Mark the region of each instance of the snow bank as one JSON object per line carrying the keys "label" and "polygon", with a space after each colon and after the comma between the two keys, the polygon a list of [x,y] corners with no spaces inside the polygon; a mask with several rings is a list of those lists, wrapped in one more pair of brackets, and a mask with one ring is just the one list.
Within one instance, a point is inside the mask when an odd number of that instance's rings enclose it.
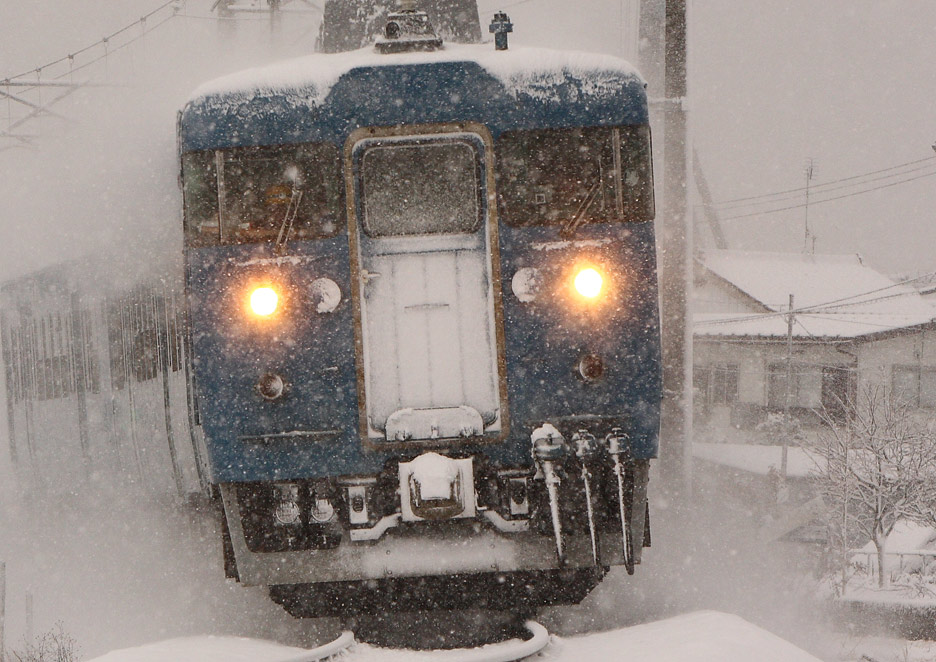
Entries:
{"label": "snow bank", "polygon": [[[774,445],[765,445],[693,442],[692,451],[694,457],[726,466],[761,475],[767,475],[771,468],[779,471],[782,460],[782,446]],[[790,446],[788,452],[787,475],[791,477],[805,477],[816,471],[820,463],[819,459],[802,448]]]}
{"label": "snow bank", "polygon": [[[638,626],[565,639],[554,637],[537,659],[574,662],[585,660],[639,660],[646,662],[819,662],[817,658],[786,641],[733,615],[710,611],[701,611]],[[282,662],[298,656],[303,650],[263,641],[229,637],[195,637],[172,640],[113,652],[91,662]],[[478,650],[417,651],[384,649],[358,644],[340,656],[341,662],[463,662],[477,657]],[[484,649],[511,645],[506,643],[493,645]]]}
{"label": "snow bank", "polygon": [[238,637],[208,636],[171,639],[142,646],[114,651],[87,662],[265,662],[285,662],[297,659],[305,651],[300,648],[291,647],[267,641]]}

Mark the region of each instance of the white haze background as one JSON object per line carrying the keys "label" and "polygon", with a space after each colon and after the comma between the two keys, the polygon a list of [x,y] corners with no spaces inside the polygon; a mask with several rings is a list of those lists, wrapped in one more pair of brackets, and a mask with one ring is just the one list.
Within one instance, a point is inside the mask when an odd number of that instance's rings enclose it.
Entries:
{"label": "white haze background", "polygon": [[[815,157],[819,163],[819,183],[930,157],[936,134],[936,4],[923,0],[690,0],[690,131],[717,201],[802,187],[804,158]],[[281,35],[274,41],[267,20],[253,17],[223,31],[207,15],[209,0],[180,2],[183,14],[87,71],[94,82],[108,86],[83,89],[55,108],[68,121],[46,118],[23,129],[40,135],[35,148],[0,151],[0,280],[78,255],[120,250],[143,262],[180,251],[181,233],[174,130],[176,112],[200,81],[248,66],[312,51],[319,17],[283,17]],[[160,506],[142,512],[99,508],[90,520],[79,507],[52,507],[0,529],[0,550],[9,555],[10,588],[9,644],[24,632],[22,598],[26,585],[37,593],[36,632],[63,618],[89,655],[162,637],[208,632],[272,637],[300,645],[313,645],[318,630],[286,619],[261,593],[221,583],[215,530]],[[704,555],[688,544],[655,546],[629,596],[603,586],[585,609],[563,618],[546,615],[546,622],[574,633],[600,623],[620,623],[700,605],[730,608],[794,638],[806,638],[760,558],[744,557],[745,540],[727,533],[706,544],[710,559],[733,553],[726,575],[714,571]],[[861,252],[872,265],[887,272],[936,271],[931,247],[936,241],[936,178],[925,179],[809,209],[818,251]],[[160,0],[34,0],[0,2],[0,79],[26,71],[86,46],[159,6]],[[506,8],[516,25],[510,43],[620,53],[626,40],[620,21],[632,6],[611,0],[530,0],[502,3],[480,0],[484,29],[494,9]],[[803,243],[803,209],[729,223],[724,227],[733,248],[799,251]],[[11,502],[14,490],[5,443],[0,443],[0,505]],[[642,615],[633,615],[634,598],[645,607]],[[5,128],[5,103],[0,100],[0,127]]]}

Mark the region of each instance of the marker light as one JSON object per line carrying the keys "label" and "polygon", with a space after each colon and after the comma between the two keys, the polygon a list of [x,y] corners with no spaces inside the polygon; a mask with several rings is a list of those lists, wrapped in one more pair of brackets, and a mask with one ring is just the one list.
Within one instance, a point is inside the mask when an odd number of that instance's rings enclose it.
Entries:
{"label": "marker light", "polygon": [[580,270],[576,275],[574,281],[574,285],[577,292],[584,297],[591,299],[597,297],[601,292],[603,281],[601,274],[593,268],[588,268]]}
{"label": "marker light", "polygon": [[538,269],[530,267],[522,267],[514,275],[512,279],[512,290],[515,296],[522,302],[531,302],[535,300],[539,292],[541,284],[541,277]]}
{"label": "marker light", "polygon": [[279,298],[275,290],[270,287],[258,287],[251,292],[250,299],[250,308],[257,316],[268,316],[273,314],[277,308]]}

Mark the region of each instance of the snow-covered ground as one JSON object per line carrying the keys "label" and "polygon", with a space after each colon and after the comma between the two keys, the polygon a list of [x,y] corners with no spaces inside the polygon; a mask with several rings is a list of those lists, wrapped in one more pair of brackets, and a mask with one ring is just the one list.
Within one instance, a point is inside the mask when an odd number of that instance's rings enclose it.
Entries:
{"label": "snow-covered ground", "polygon": [[[224,659],[238,660],[230,646],[260,662],[280,660],[334,639],[342,628],[336,620],[296,621],[270,601],[262,588],[246,588],[223,577],[216,515],[176,503],[164,503],[128,489],[109,492],[101,485],[94,500],[72,498],[59,501],[21,500],[14,490],[0,484],[0,561],[7,562],[7,649],[20,650],[27,637],[26,595],[31,593],[34,611],[31,628],[33,636],[49,631],[59,621],[89,659],[132,646],[137,659],[209,660],[218,646]],[[936,660],[936,649],[929,643],[858,637],[830,631],[814,601],[815,585],[802,550],[760,538],[761,521],[747,511],[745,498],[726,498],[732,486],[697,480],[692,506],[677,507],[658,476],[651,481],[654,543],[634,577],[615,569],[580,606],[545,609],[537,618],[555,635],[543,659],[639,659],[643,661],[707,659],[801,660],[804,650],[827,662],[856,662],[865,654],[879,662]],[[348,660],[419,659],[423,654],[395,652],[358,644]],[[740,656],[754,638],[762,642],[754,650],[787,651],[791,657]],[[738,614],[746,623],[723,614],[703,628],[699,610]],[[720,650],[718,658],[685,658],[690,651]],[[774,635],[790,643],[768,649],[764,641]],[[617,654],[628,649],[656,652],[637,658]],[[249,637],[251,648],[241,648],[230,638]],[[732,640],[742,648],[717,648]]]}
{"label": "snow-covered ground", "polygon": [[[634,660],[664,662],[819,662],[818,658],[737,616],[711,611],[702,611],[623,629],[574,637],[553,637],[536,659],[575,662],[583,660]],[[91,662],[238,662],[300,662],[303,650],[260,641],[239,638],[197,637],[172,640],[135,648],[116,651],[98,658]],[[493,658],[494,654],[506,652],[518,644],[515,640],[471,650],[421,651],[388,650],[357,643],[339,656],[345,662],[470,662]]]}

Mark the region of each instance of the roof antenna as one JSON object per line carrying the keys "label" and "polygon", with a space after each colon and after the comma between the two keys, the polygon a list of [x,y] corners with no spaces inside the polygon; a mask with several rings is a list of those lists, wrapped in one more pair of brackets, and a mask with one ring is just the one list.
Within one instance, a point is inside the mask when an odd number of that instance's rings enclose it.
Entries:
{"label": "roof antenna", "polygon": [[492,21],[489,27],[489,32],[495,34],[495,49],[499,51],[508,50],[508,33],[513,32],[513,25],[508,16],[505,12],[501,11],[494,14]]}
{"label": "roof antenna", "polygon": [[442,48],[442,39],[435,32],[426,13],[416,9],[416,0],[397,0],[397,10],[388,14],[383,38],[376,41],[376,48],[381,53],[397,53],[413,51],[433,51]]}

